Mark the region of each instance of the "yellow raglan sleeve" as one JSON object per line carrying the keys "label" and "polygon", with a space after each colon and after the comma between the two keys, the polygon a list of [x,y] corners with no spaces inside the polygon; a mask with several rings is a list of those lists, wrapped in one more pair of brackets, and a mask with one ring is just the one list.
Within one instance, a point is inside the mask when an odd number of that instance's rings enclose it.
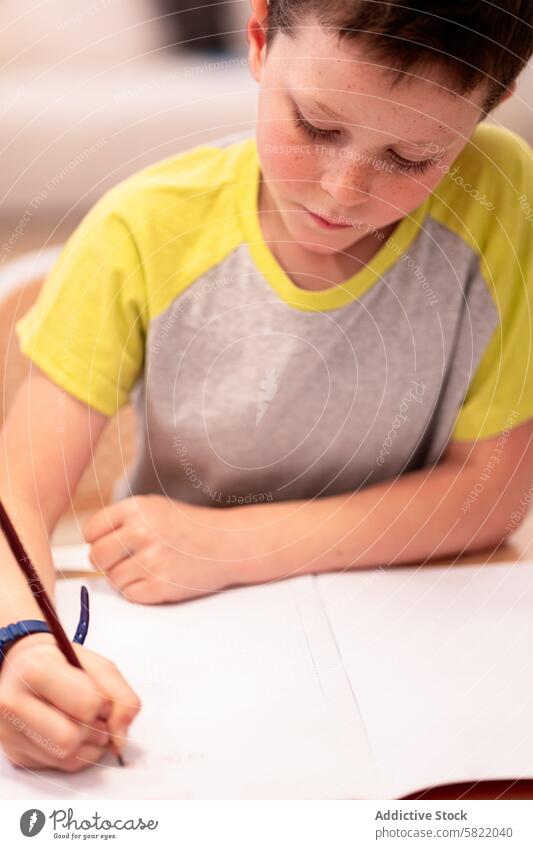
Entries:
{"label": "yellow raglan sleeve", "polygon": [[498,312],[499,323],[480,360],[455,423],[452,440],[474,440],[492,437],[533,418],[533,152],[527,143],[518,136],[500,128],[488,128],[484,134],[483,154],[490,164],[485,173],[484,195],[493,201],[493,207],[484,217],[486,231],[481,239],[485,247],[480,257],[480,269]]}
{"label": "yellow raglan sleeve", "polygon": [[108,416],[112,416],[128,401],[129,393],[143,368],[147,321],[143,265],[134,236],[120,211],[123,205],[116,190],[111,190],[95,205],[67,242],[32,307],[15,325],[21,350],[53,381],[67,392]]}

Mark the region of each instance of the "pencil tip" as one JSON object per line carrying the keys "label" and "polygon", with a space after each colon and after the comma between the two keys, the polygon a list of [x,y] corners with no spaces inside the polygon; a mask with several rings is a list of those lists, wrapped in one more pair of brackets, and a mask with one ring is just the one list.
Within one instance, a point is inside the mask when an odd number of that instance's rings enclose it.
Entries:
{"label": "pencil tip", "polygon": [[121,753],[116,744],[114,740],[109,740],[108,747],[110,751],[116,758],[120,766],[124,766],[126,765]]}

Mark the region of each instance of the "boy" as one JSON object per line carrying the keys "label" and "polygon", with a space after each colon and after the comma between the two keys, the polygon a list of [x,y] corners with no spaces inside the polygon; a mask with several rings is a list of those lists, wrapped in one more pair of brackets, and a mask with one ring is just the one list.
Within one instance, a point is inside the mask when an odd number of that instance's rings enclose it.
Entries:
{"label": "boy", "polygon": [[[510,519],[531,483],[533,391],[530,312],[533,277],[533,234],[519,199],[533,197],[533,159],[526,143],[508,131],[478,125],[489,109],[514,90],[514,80],[532,52],[533,11],[526,0],[457,11],[457,3],[418,3],[419,12],[394,3],[281,0],[253,0],[248,29],[250,71],[260,86],[257,138],[224,139],[157,164],[108,192],[72,236],[35,306],[16,326],[22,349],[37,364],[5,423],[3,487],[50,591],[54,581],[48,538],[107,421],[132,393],[138,413],[140,453],[114,493],[114,503],[91,516],[84,529],[93,561],[125,597],[140,604],[177,601],[238,584],[265,582],[294,574],[412,562],[494,545],[509,533]],[[75,770],[98,758],[106,741],[98,716],[108,715],[111,732],[124,733],[140,704],[118,672],[88,650],[78,649],[85,668],[76,691],[65,686],[73,675],[48,635],[29,635],[10,648],[0,679],[0,700],[46,737],[63,743],[64,757],[38,746],[4,721],[0,731],[6,753],[15,763]],[[4,545],[0,622],[39,616]],[[67,392],[61,403],[66,426],[58,439],[56,421],[57,385]]]}

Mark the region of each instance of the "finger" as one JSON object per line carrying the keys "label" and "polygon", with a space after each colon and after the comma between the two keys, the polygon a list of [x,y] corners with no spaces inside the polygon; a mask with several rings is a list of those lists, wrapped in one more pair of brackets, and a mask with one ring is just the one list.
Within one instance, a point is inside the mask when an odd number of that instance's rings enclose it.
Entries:
{"label": "finger", "polygon": [[54,668],[54,675],[50,675],[50,665],[43,665],[42,675],[36,680],[32,680],[31,692],[37,697],[45,699],[50,705],[83,725],[90,725],[99,716],[105,717],[109,713],[111,705],[109,700],[99,687],[97,682],[88,675],[85,670],[81,670],[71,665],[60,662]]}
{"label": "finger", "polygon": [[13,744],[4,743],[3,748],[5,754],[14,766],[21,766],[29,768],[40,767],[56,767],[61,759],[51,751],[41,750],[22,737]]}
{"label": "finger", "polygon": [[84,739],[84,743],[90,743],[102,747],[107,745],[110,740],[110,735],[106,720],[102,720],[95,720],[91,725],[84,729],[85,730]]}
{"label": "finger", "polygon": [[134,603],[149,604],[159,604],[167,601],[167,589],[162,581],[150,580],[138,580],[128,584],[120,590],[122,595],[128,600]]}
{"label": "finger", "polygon": [[[26,711],[25,718],[19,716],[12,720],[3,736],[5,740],[15,746],[20,745],[21,740],[27,740],[32,749],[43,749],[48,752],[53,751],[59,752],[64,750],[57,741],[57,737],[49,736],[37,726],[41,716],[32,723],[28,721],[28,715]],[[89,725],[80,725],[81,730],[78,734],[79,740],[78,745],[91,744],[101,747],[105,746],[109,743],[110,735],[106,720],[96,719]],[[73,745],[76,745],[76,736],[73,734]]]}
{"label": "finger", "polygon": [[21,741],[19,746],[4,746],[5,753],[14,766],[22,767],[30,769],[41,768],[51,768],[58,769],[68,772],[76,772],[99,761],[107,750],[103,747],[90,744],[83,744],[75,754],[67,758],[58,757],[49,752],[40,751],[33,748],[28,748],[27,742]]}
{"label": "finger", "polygon": [[66,757],[81,744],[85,735],[88,731],[47,704],[32,696],[27,696],[17,706],[15,718],[3,724],[3,739],[12,745],[16,745],[16,741],[24,737],[31,741],[36,747],[49,751],[53,748],[58,751],[62,751]]}
{"label": "finger", "polygon": [[92,514],[83,526],[83,533],[86,541],[90,543],[118,528],[125,522],[129,509],[127,503],[129,499],[125,499],[108,505]]}
{"label": "finger", "polygon": [[91,674],[97,675],[102,689],[111,701],[111,709],[107,721],[107,727],[112,734],[126,735],[130,724],[141,709],[141,703],[137,694],[128,684],[114,663],[94,653],[86,663],[86,670]]}
{"label": "finger", "polygon": [[106,576],[112,585],[121,590],[129,584],[139,580],[145,580],[151,573],[131,557],[129,557],[106,571]]}
{"label": "finger", "polygon": [[89,559],[94,566],[102,571],[106,571],[123,561],[131,558],[134,554],[135,550],[139,548],[139,540],[133,538],[133,532],[130,524],[126,524],[119,529],[113,531],[101,537],[95,542],[90,547]]}

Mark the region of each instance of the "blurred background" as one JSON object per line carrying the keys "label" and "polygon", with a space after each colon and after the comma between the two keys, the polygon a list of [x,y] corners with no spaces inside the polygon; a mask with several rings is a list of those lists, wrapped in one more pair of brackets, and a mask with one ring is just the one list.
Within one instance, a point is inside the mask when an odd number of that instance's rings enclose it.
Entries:
{"label": "blurred background", "polygon": [[[256,87],[247,67],[245,29],[250,7],[249,0],[226,0],[210,3],[199,0],[2,0],[0,7],[0,117],[3,135],[0,153],[0,248],[8,243],[0,264],[24,251],[61,241],[102,193],[119,180],[147,164],[221,135],[254,127]],[[533,143],[533,71],[529,67],[521,79],[518,94],[489,119],[516,130]]]}
{"label": "blurred background", "polygon": [[248,0],[205,3],[200,0],[25,0],[2,0],[0,7],[0,119],[3,133],[0,155],[0,247],[10,242],[0,263],[23,251],[62,240],[99,196],[109,187],[144,165],[215,137],[254,126],[255,84],[247,70],[245,29],[249,6]]}
{"label": "blurred background", "polygon": [[[112,185],[145,165],[223,135],[254,130],[257,88],[247,66],[246,24],[250,13],[249,0],[226,0],[210,3],[199,0],[0,0],[0,119],[2,130],[0,149],[0,364],[2,368],[2,403],[0,423],[30,364],[20,353],[13,329],[16,318],[28,310],[58,249],[93,203]],[[71,506],[71,516],[56,529],[55,541],[74,542],[81,538],[76,516],[109,501],[113,483],[122,472],[122,464],[134,454],[135,438],[131,409],[126,405],[98,444],[94,466],[86,470]],[[518,93],[488,119],[513,129],[533,144],[533,67],[529,67],[520,78]],[[533,536],[527,538],[533,549]]]}

